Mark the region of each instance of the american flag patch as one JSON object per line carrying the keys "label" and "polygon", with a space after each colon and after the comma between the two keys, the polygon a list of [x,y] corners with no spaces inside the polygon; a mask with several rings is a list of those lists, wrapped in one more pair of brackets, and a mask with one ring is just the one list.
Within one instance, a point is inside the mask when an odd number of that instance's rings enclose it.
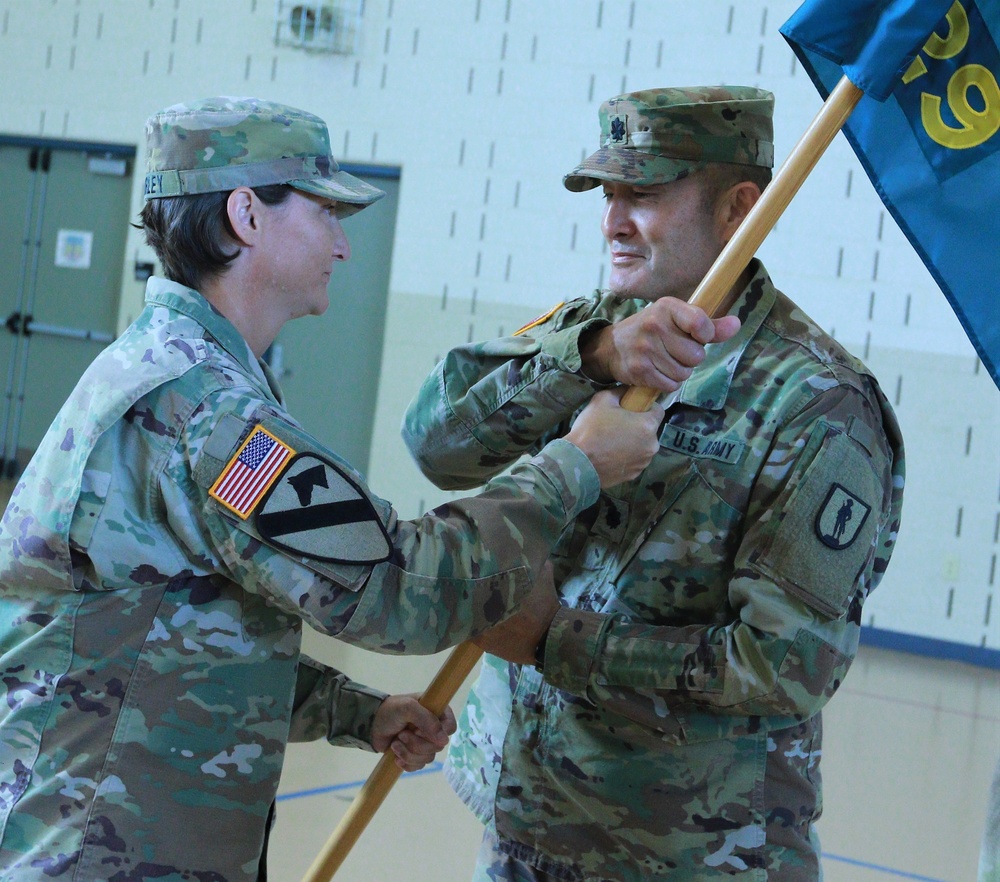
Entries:
{"label": "american flag patch", "polygon": [[246,519],[280,473],[282,467],[295,451],[265,430],[261,425],[257,425],[244,443],[225,468],[209,491],[209,495],[241,518]]}

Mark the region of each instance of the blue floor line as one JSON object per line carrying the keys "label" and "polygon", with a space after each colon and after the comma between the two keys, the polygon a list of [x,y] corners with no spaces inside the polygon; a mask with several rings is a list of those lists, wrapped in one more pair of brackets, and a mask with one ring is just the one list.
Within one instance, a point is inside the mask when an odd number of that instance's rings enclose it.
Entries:
{"label": "blue floor line", "polygon": [[947,882],[947,880],[915,874],[858,860],[824,852],[822,856],[824,861],[835,861],[879,872],[893,877],[911,880],[918,882]]}
{"label": "blue floor line", "polygon": [[[900,879],[914,880],[914,882],[947,882],[947,880],[915,874],[854,859],[824,852],[822,856],[824,861],[834,861],[847,864],[882,873]],[[311,789],[294,791],[276,796],[278,801],[283,801],[349,790],[359,789],[366,781],[358,780]],[[408,778],[435,773],[442,771],[444,765],[440,762],[435,762],[416,772],[406,772],[400,778]]]}
{"label": "blue floor line", "polygon": [[[366,781],[358,780],[304,790],[299,790],[277,795],[276,801],[282,801],[307,797],[341,791],[359,789]],[[438,772],[443,769],[443,763],[435,762],[418,771],[403,773],[402,778],[409,778]]]}

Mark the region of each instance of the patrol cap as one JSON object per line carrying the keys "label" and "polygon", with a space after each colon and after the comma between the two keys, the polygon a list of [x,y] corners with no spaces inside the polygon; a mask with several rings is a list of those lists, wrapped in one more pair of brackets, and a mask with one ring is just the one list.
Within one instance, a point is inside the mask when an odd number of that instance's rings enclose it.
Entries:
{"label": "patrol cap", "polygon": [[564,177],[565,188],[575,192],[590,190],[604,180],[642,186],[670,182],[711,162],[731,163],[769,168],[773,166],[773,93],[752,87],[734,86],[710,87],[666,88],[638,91],[613,98],[603,103],[599,111],[601,130],[600,148]]}
{"label": "patrol cap", "polygon": [[145,200],[231,190],[241,186],[261,186],[286,183],[301,191],[327,197],[344,204],[344,216],[361,209],[385,195],[383,191],[341,170],[332,155],[327,125],[318,116],[286,105],[257,99],[222,96],[174,105],[152,115],[146,122],[147,168],[144,193]]}

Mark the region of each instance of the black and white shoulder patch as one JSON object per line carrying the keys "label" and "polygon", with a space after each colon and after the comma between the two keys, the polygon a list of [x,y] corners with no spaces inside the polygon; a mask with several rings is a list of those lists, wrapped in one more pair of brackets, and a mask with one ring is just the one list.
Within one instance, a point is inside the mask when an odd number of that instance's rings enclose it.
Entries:
{"label": "black and white shoulder patch", "polygon": [[849,434],[820,422],[814,429],[815,436],[823,438],[819,449],[797,482],[789,484],[789,493],[778,500],[775,513],[761,534],[754,562],[760,572],[822,614],[837,618],[846,614],[859,586],[859,579],[874,557],[885,490],[882,485],[882,477],[868,451]]}
{"label": "black and white shoulder patch", "polygon": [[255,512],[255,526],[262,539],[275,547],[318,560],[339,563],[371,565],[387,560],[391,552],[391,544],[384,527],[374,507],[360,487],[333,462],[315,453],[303,452],[293,457]]}
{"label": "black and white shoulder patch", "polygon": [[839,483],[833,482],[821,507],[816,516],[814,524],[817,535],[824,545],[835,550],[846,549],[856,540],[871,511],[871,506]]}

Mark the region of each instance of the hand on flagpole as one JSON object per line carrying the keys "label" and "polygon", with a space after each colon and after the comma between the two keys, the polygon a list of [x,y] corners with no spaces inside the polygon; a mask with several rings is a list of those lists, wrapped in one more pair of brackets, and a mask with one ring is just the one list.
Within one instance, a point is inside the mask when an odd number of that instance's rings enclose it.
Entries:
{"label": "hand on flagpole", "polygon": [[564,438],[577,447],[587,456],[596,471],[602,488],[610,487],[635,478],[643,471],[659,450],[658,436],[664,410],[657,406],[648,413],[637,414],[621,407],[622,390],[616,389],[597,392],[580,413]]}
{"label": "hand on flagpole", "polygon": [[[394,754],[385,752],[303,878],[303,882],[329,882],[391,790],[402,773]],[[465,641],[454,648],[421,697],[420,705],[439,718],[482,656],[482,650],[470,641]]]}
{"label": "hand on flagpole", "polygon": [[398,767],[403,771],[417,771],[433,760],[435,755],[447,746],[450,735],[456,731],[457,725],[453,710],[447,706],[439,716],[421,705],[417,694],[389,695],[378,708],[373,723],[372,747],[379,753],[391,752]]}
{"label": "hand on flagpole", "polygon": [[665,297],[651,303],[633,316],[589,332],[581,341],[582,372],[591,379],[603,383],[617,382],[625,385],[649,387],[667,393],[675,391],[705,357],[705,344],[729,340],[741,326],[736,316],[726,316],[713,320],[703,309],[673,297]]}

